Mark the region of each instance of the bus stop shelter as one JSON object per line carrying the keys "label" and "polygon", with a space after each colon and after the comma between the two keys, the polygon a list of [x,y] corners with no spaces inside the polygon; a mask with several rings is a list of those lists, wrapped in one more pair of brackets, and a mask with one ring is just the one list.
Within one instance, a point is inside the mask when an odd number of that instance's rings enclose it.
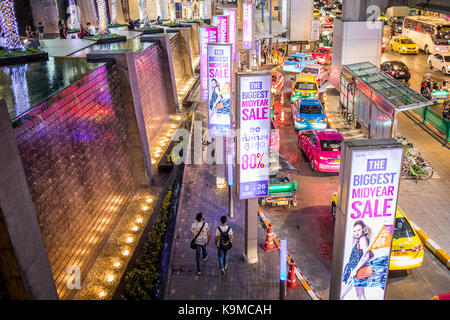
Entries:
{"label": "bus stop shelter", "polygon": [[339,110],[347,120],[351,121],[353,127],[359,125],[369,138],[393,138],[396,134],[396,128],[397,122],[396,117],[398,113],[431,105],[435,102],[429,100],[369,62],[362,62],[343,66],[340,75],[340,95]]}

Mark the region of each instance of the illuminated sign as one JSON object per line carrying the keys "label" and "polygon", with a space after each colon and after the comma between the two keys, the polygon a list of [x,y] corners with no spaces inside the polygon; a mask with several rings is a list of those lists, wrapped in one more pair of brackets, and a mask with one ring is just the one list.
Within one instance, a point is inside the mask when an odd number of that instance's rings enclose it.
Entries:
{"label": "illuminated sign", "polygon": [[243,48],[246,49],[252,49],[253,39],[253,3],[243,3]]}
{"label": "illuminated sign", "polygon": [[239,131],[238,140],[239,190],[239,195],[240,199],[245,199],[268,196],[269,158],[270,132],[270,111],[271,89],[271,73],[238,74],[238,93],[237,122]]}
{"label": "illuminated sign", "polygon": [[229,17],[224,15],[225,16],[214,16],[213,19],[213,25],[218,27],[218,43],[228,43],[229,41],[228,27]]}
{"label": "illuminated sign", "polygon": [[231,44],[208,43],[207,46],[207,65],[208,87],[208,99],[209,121],[209,132],[211,137],[221,136],[225,135],[231,124],[231,96],[232,72],[231,49]]}
{"label": "illuminated sign", "polygon": [[224,15],[227,15],[229,18],[229,33],[229,37],[228,42],[232,43],[232,51],[233,61],[236,61],[236,54],[237,34],[237,10],[235,9],[224,9]]}
{"label": "illuminated sign", "polygon": [[[375,143],[374,148],[361,147],[352,149],[343,160],[351,162],[346,181],[348,181],[347,204],[345,208],[345,228],[343,245],[342,273],[340,277],[340,295],[339,299],[344,300],[361,299],[380,300],[384,299],[388,272],[392,238],[394,229],[402,156],[402,147],[393,147],[377,148]],[[378,139],[368,140],[375,141]]]}
{"label": "illuminated sign", "polygon": [[208,75],[207,68],[207,43],[217,43],[217,27],[199,27],[199,38],[200,46],[199,44],[200,52],[200,80],[201,100],[204,101],[208,100],[208,78],[207,73]]}

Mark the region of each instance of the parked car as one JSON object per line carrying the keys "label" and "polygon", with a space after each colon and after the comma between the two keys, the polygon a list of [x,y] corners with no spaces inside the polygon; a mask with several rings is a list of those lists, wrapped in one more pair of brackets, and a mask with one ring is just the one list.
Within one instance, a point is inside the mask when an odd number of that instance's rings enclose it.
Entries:
{"label": "parked car", "polygon": [[446,54],[436,53],[438,54],[433,54],[429,55],[428,60],[428,64],[430,68],[431,69],[435,68],[441,71],[444,75],[449,74],[450,74],[450,54]]}
{"label": "parked car", "polygon": [[396,51],[400,54],[410,53],[417,54],[419,51],[419,47],[411,38],[407,37],[394,37],[394,38],[390,40],[390,47],[392,51]]}
{"label": "parked car", "polygon": [[332,48],[328,47],[322,47],[313,52],[312,53],[312,57],[320,64],[331,64],[332,58]]}
{"label": "parked car", "polygon": [[303,98],[298,100],[292,104],[292,113],[294,122],[294,126],[296,130],[315,129],[325,129],[327,126],[327,119],[325,111],[321,103],[318,98]]}
{"label": "parked car", "polygon": [[277,71],[271,71],[272,77],[272,82],[271,91],[272,95],[278,95],[283,87],[284,83],[284,75]]}
{"label": "parked car", "polygon": [[291,72],[295,72],[296,73],[301,72],[305,65],[316,63],[317,61],[310,56],[306,54],[302,53],[294,53],[287,59],[283,62],[283,66],[282,67],[283,71]]}
{"label": "parked car", "polygon": [[344,139],[342,135],[335,129],[322,129],[320,130],[308,130],[300,131],[298,137],[298,146],[310,163],[311,169],[323,172],[340,172],[341,144]]}
{"label": "parked car", "polygon": [[318,86],[320,87],[323,83],[327,81],[329,76],[329,70],[324,67],[318,64],[313,64],[305,66],[300,74],[308,75],[312,75],[314,76]]}
{"label": "parked car", "polygon": [[380,65],[380,69],[388,73],[396,79],[401,80],[405,80],[405,82],[408,82],[411,76],[411,74],[408,68],[403,62],[399,61],[386,61]]}
{"label": "parked car", "polygon": [[[423,244],[413,227],[412,227],[409,219],[398,206],[397,206],[394,228],[390,259],[389,270],[405,270],[420,267],[422,264],[424,255]],[[332,197],[331,210],[334,221],[336,219],[337,203],[337,193],[334,193]]]}

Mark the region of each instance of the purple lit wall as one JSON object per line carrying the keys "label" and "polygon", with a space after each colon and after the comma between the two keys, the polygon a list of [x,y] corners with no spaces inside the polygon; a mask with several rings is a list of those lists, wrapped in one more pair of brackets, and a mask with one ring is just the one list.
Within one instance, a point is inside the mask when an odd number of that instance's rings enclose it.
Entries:
{"label": "purple lit wall", "polygon": [[66,287],[67,268],[74,263],[80,267],[82,277],[87,273],[102,245],[110,233],[134,192],[135,170],[132,156],[127,124],[118,81],[118,73],[115,65],[104,65],[25,114],[13,124],[15,136],[43,237],[58,293],[60,299],[69,299],[76,293]]}

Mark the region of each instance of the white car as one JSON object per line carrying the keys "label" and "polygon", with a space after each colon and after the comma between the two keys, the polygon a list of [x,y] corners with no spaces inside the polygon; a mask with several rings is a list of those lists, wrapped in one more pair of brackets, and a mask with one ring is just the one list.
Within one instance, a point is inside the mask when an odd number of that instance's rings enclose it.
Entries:
{"label": "white car", "polygon": [[450,54],[442,54],[438,53],[436,54],[431,54],[428,58],[428,64],[430,68],[431,69],[435,68],[438,70],[442,71],[443,74],[450,74]]}

